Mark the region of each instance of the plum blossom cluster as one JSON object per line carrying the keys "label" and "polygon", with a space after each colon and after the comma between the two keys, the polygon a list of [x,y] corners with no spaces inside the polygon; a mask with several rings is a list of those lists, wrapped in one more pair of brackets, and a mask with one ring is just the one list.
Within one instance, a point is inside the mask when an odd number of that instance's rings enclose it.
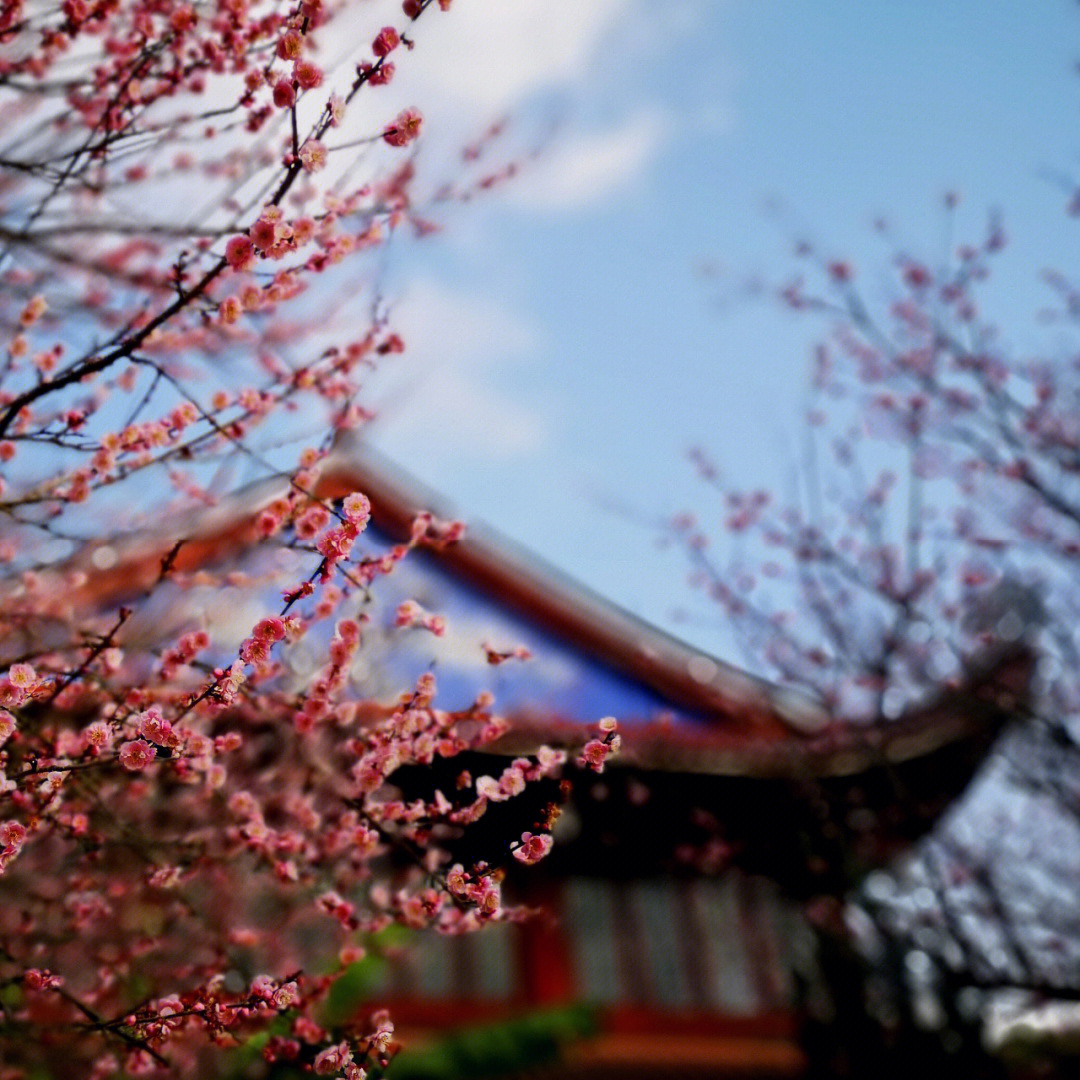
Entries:
{"label": "plum blossom cluster", "polygon": [[[463,933],[521,914],[503,902],[499,862],[455,863],[450,839],[483,818],[491,804],[511,804],[531,784],[558,777],[567,755],[547,747],[509,762],[498,776],[462,777],[452,789],[409,800],[396,791],[395,776],[405,766],[426,765],[482,748],[507,730],[484,693],[466,708],[448,712],[435,706],[436,681],[429,672],[388,708],[359,697],[351,672],[364,641],[365,614],[343,615],[341,610],[419,543],[442,543],[460,531],[424,515],[395,557],[324,553],[310,540],[345,526],[359,535],[371,515],[368,499],[356,492],[319,502],[318,455],[310,455],[284,495],[268,504],[280,516],[271,539],[289,542],[314,562],[307,577],[283,591],[278,612],[258,618],[230,660],[218,661],[213,633],[189,630],[162,647],[149,681],[138,680],[144,661],[135,652],[113,657],[123,619],[71,660],[58,652],[9,666],[3,678],[8,706],[0,715],[5,815],[0,824],[0,887],[22,892],[61,851],[72,863],[61,905],[44,894],[32,928],[24,925],[9,963],[24,994],[15,1013],[30,1023],[42,995],[64,991],[49,1015],[71,1014],[72,1047],[97,1069],[194,1068],[213,1047],[228,1047],[273,1017],[289,1019],[290,1035],[275,1035],[265,1050],[270,1059],[305,1064],[319,1075],[357,1076],[388,1058],[390,1026],[375,1027],[360,1013],[344,1026],[320,1021],[330,989],[371,938],[392,923],[443,933]],[[504,858],[535,864],[551,850],[550,818],[503,851]],[[299,645],[323,650],[324,662],[299,685],[289,684],[286,653]],[[117,936],[117,919],[133,905],[170,931]],[[258,502],[228,531],[265,544]],[[151,1004],[131,1004],[124,989],[137,974],[139,984],[161,987]],[[337,975],[311,976],[326,963],[310,950],[315,939],[338,961]],[[236,988],[236,972],[253,967],[270,972]],[[102,1018],[89,1027],[75,1019],[84,1006]],[[411,871],[398,868],[403,852],[417,860]],[[268,906],[277,913],[269,925],[259,916]],[[39,977],[44,957],[55,980]]]}
{"label": "plum blossom cluster", "polygon": [[[327,330],[319,316],[278,314],[308,291],[313,279],[384,244],[397,227],[415,221],[405,172],[346,169],[356,185],[322,178],[337,151],[375,140],[402,147],[419,137],[420,111],[408,108],[381,129],[348,131],[348,107],[366,88],[379,86],[388,53],[413,42],[413,28],[432,4],[407,5],[404,25],[380,29],[366,61],[343,83],[318,66],[318,39],[339,11],[316,0],[292,4],[263,0],[206,10],[180,2],[73,3],[57,7],[22,2],[5,5],[0,23],[0,159],[3,163],[0,342],[4,363],[0,384],[0,462],[18,457],[19,471],[0,478],[0,496],[7,506],[37,506],[33,528],[70,502],[92,502],[95,491],[163,463],[177,488],[194,492],[188,464],[204,451],[222,453],[279,409],[323,406],[336,424],[354,424],[365,415],[355,404],[357,371],[400,349],[397,336],[381,334],[381,318],[347,345],[321,343],[307,360],[294,356],[307,328]],[[206,198],[208,221],[191,227],[174,189],[186,177]],[[145,208],[137,225],[110,210],[114,203]],[[126,413],[134,419],[115,433],[93,420]],[[239,193],[254,185],[266,193],[252,203]],[[19,544],[4,538],[8,562]],[[68,239],[78,248],[77,258],[68,258]]]}
{"label": "plum blossom cluster", "polygon": [[436,636],[442,636],[445,632],[445,619],[441,616],[428,612],[416,600],[405,600],[398,606],[395,616],[395,625],[399,627],[419,628],[427,630]]}
{"label": "plum blossom cluster", "polygon": [[[332,470],[337,440],[372,416],[361,403],[365,379],[404,350],[376,286],[378,254],[398,228],[431,231],[416,207],[410,154],[424,121],[411,107],[388,119],[357,103],[406,71],[426,13],[449,1],[407,0],[394,24],[334,35],[333,22],[360,6],[313,0],[71,0],[0,5],[0,731],[0,1030],[6,1075],[234,1075],[237,1048],[259,1046],[266,1061],[313,1074],[357,1079],[387,1066],[396,1049],[391,1019],[359,1001],[336,1015],[327,1005],[341,977],[391,923],[457,934],[515,915],[501,899],[502,866],[544,854],[546,825],[474,865],[460,865],[450,843],[500,802],[512,807],[525,786],[556,777],[564,756],[548,749],[515,761],[501,776],[406,798],[397,774],[482,748],[505,729],[486,695],[452,712],[437,707],[430,675],[395,699],[372,701],[363,681],[365,634],[380,582],[416,547],[454,544],[464,526],[419,514],[407,540],[388,549],[365,536],[372,505]],[[331,38],[356,44],[344,67],[329,66],[321,49]],[[439,615],[422,613],[419,624],[438,633]],[[322,441],[295,456],[317,430]]]}
{"label": "plum blossom cluster", "polygon": [[487,663],[496,666],[510,660],[527,660],[531,658],[531,652],[525,645],[520,645],[504,650],[499,650],[489,645],[483,645],[484,651]]}
{"label": "plum blossom cluster", "polygon": [[[894,251],[885,298],[876,301],[854,262],[826,257],[808,242],[797,245],[799,274],[778,291],[781,304],[826,321],[811,367],[816,398],[807,420],[818,447],[807,490],[820,491],[809,507],[783,505],[766,492],[735,490],[702,449],[692,453],[695,469],[718,498],[730,546],[715,536],[711,545],[691,514],[671,520],[667,534],[688,551],[692,584],[733,618],[751,652],[780,680],[809,690],[833,715],[893,717],[929,690],[956,679],[970,658],[1036,632],[1056,608],[1056,623],[1072,627],[1078,602],[1074,574],[1080,506],[1076,366],[1041,354],[1015,358],[1002,350],[1000,333],[985,312],[981,294],[1008,242],[1001,220],[992,214],[980,235],[956,245],[938,267],[900,248]],[[1056,657],[1052,716],[1074,715],[1080,706],[1080,684],[1070,676],[1077,642],[1071,630],[1044,643]],[[1052,303],[1042,315],[1063,332],[1075,324],[1077,288],[1063,273],[1046,274]],[[949,221],[957,215],[957,196],[948,195],[943,210]],[[725,551],[758,552],[726,559]]]}
{"label": "plum blossom cluster", "polygon": [[536,834],[526,831],[521,834],[520,844],[513,848],[514,857],[527,865],[531,865],[541,860],[551,851],[553,841],[550,834]]}
{"label": "plum blossom cluster", "polygon": [[598,773],[602,773],[609,757],[618,752],[621,746],[621,737],[617,732],[617,721],[612,717],[606,717],[597,722],[601,733],[600,737],[591,739],[583,747],[577,760],[578,767],[587,768]]}

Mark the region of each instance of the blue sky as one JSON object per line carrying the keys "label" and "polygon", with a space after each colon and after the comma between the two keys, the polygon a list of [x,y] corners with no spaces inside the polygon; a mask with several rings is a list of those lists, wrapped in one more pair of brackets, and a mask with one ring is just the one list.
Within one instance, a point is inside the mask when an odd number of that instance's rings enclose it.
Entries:
{"label": "blue sky", "polygon": [[701,443],[720,461],[729,482],[788,491],[798,463],[813,323],[745,293],[748,280],[780,283],[794,275],[793,241],[804,236],[855,265],[868,281],[887,270],[890,252],[870,227],[883,214],[902,248],[934,263],[944,250],[943,193],[961,195],[958,233],[981,237],[988,211],[1001,208],[1012,244],[987,295],[1012,349],[1020,351],[1049,340],[1031,316],[1049,296],[1037,280],[1043,266],[1075,267],[1080,229],[1061,213],[1068,194],[1039,174],[1049,168],[1080,179],[1080,11],[1066,0],[859,4],[837,0],[677,0],[659,5],[630,0],[458,0],[449,14],[429,22],[390,90],[425,109],[427,124],[420,166],[432,184],[446,175],[448,154],[502,115],[512,122],[492,161],[544,144],[543,153],[508,187],[441,215],[445,231],[432,240],[394,245],[387,284],[409,349],[370,389],[381,415],[371,432],[376,445],[475,519],[486,521],[614,600],[714,652],[731,653],[731,635],[718,619],[673,623],[672,611],[695,606],[679,555],[657,549],[655,532],[631,519],[707,508],[708,498],[686,460],[687,447]]}

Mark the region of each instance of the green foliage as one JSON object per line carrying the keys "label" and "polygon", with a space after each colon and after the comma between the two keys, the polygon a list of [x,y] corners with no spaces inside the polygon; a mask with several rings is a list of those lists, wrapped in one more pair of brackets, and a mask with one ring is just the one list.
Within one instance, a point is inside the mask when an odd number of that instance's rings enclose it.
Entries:
{"label": "green foliage", "polygon": [[515,1074],[540,1064],[555,1061],[566,1044],[593,1034],[596,1029],[595,1011],[586,1005],[572,1005],[535,1012],[506,1021],[463,1029],[447,1034],[426,1047],[404,1050],[394,1060],[385,1074],[386,1080],[457,1080]]}
{"label": "green foliage", "polygon": [[390,961],[388,954],[406,945],[414,935],[406,927],[391,925],[365,941],[366,955],[360,960],[348,966],[344,972],[334,983],[330,990],[321,1015],[322,1024],[331,1030],[351,1019],[360,1008],[371,1003],[374,994],[384,982]]}

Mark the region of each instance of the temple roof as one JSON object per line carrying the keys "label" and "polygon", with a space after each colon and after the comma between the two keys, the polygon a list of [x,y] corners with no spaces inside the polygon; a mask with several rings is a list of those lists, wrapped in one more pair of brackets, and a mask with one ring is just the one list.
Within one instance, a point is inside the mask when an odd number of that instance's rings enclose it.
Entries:
{"label": "temple roof", "polygon": [[[420,553],[429,562],[422,572],[443,581],[435,602],[466,609],[475,626],[500,615],[529,638],[537,661],[515,666],[511,677],[489,669],[479,675],[499,683],[498,707],[515,721],[501,749],[520,753],[539,741],[580,742],[582,729],[601,715],[582,715],[583,702],[618,716],[622,726],[626,761],[657,769],[725,775],[802,778],[842,777],[927,757],[951,746],[972,742],[984,749],[1022,695],[1032,662],[1024,649],[1008,649],[982,658],[957,682],[895,719],[850,724],[832,716],[811,695],[769,682],[692,647],[603,598],[514,543],[472,523],[459,541]],[[283,493],[284,479],[260,482],[184,517],[186,536],[178,547],[175,528],[138,532],[94,542],[56,570],[75,583],[63,591],[66,602],[82,609],[106,607],[156,585],[167,560],[172,571],[189,573],[235,560],[259,543],[254,523],[260,510]],[[443,501],[351,437],[342,437],[319,467],[314,494],[327,501],[361,490],[371,499],[373,525],[390,543],[403,540],[421,510],[452,518]],[[544,652],[562,662],[564,694],[545,686]]]}

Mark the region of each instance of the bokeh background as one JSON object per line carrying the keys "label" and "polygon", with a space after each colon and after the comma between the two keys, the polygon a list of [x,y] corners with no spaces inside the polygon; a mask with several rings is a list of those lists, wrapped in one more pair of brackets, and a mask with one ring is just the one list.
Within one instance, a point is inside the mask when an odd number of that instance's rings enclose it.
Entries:
{"label": "bokeh background", "polygon": [[[420,38],[397,85],[370,99],[390,117],[400,105],[420,104],[428,121],[416,165],[430,195],[454,180],[454,156],[501,120],[506,126],[470,167],[474,177],[516,162],[520,174],[463,205],[433,205],[442,232],[414,243],[399,233],[386,257],[383,287],[408,350],[371,383],[368,403],[380,414],[367,433],[376,446],[475,520],[483,520],[617,602],[711,651],[749,663],[716,610],[687,587],[685,557],[657,546],[658,521],[690,508],[709,524],[713,500],[687,459],[688,448],[703,446],[720,465],[726,482],[792,497],[804,455],[810,359],[824,324],[783,309],[776,294],[801,271],[792,253],[799,241],[852,264],[871,299],[885,295],[897,251],[937,266],[960,239],[982,240],[990,217],[998,214],[1010,241],[982,295],[1008,354],[1054,347],[1054,333],[1038,316],[1051,297],[1041,271],[1076,265],[1080,237],[1063,212],[1079,177],[1080,13],[1067,1],[853,4],[835,0],[674,0],[659,7],[636,0],[463,1]],[[951,224],[942,206],[950,191],[961,199]]]}

